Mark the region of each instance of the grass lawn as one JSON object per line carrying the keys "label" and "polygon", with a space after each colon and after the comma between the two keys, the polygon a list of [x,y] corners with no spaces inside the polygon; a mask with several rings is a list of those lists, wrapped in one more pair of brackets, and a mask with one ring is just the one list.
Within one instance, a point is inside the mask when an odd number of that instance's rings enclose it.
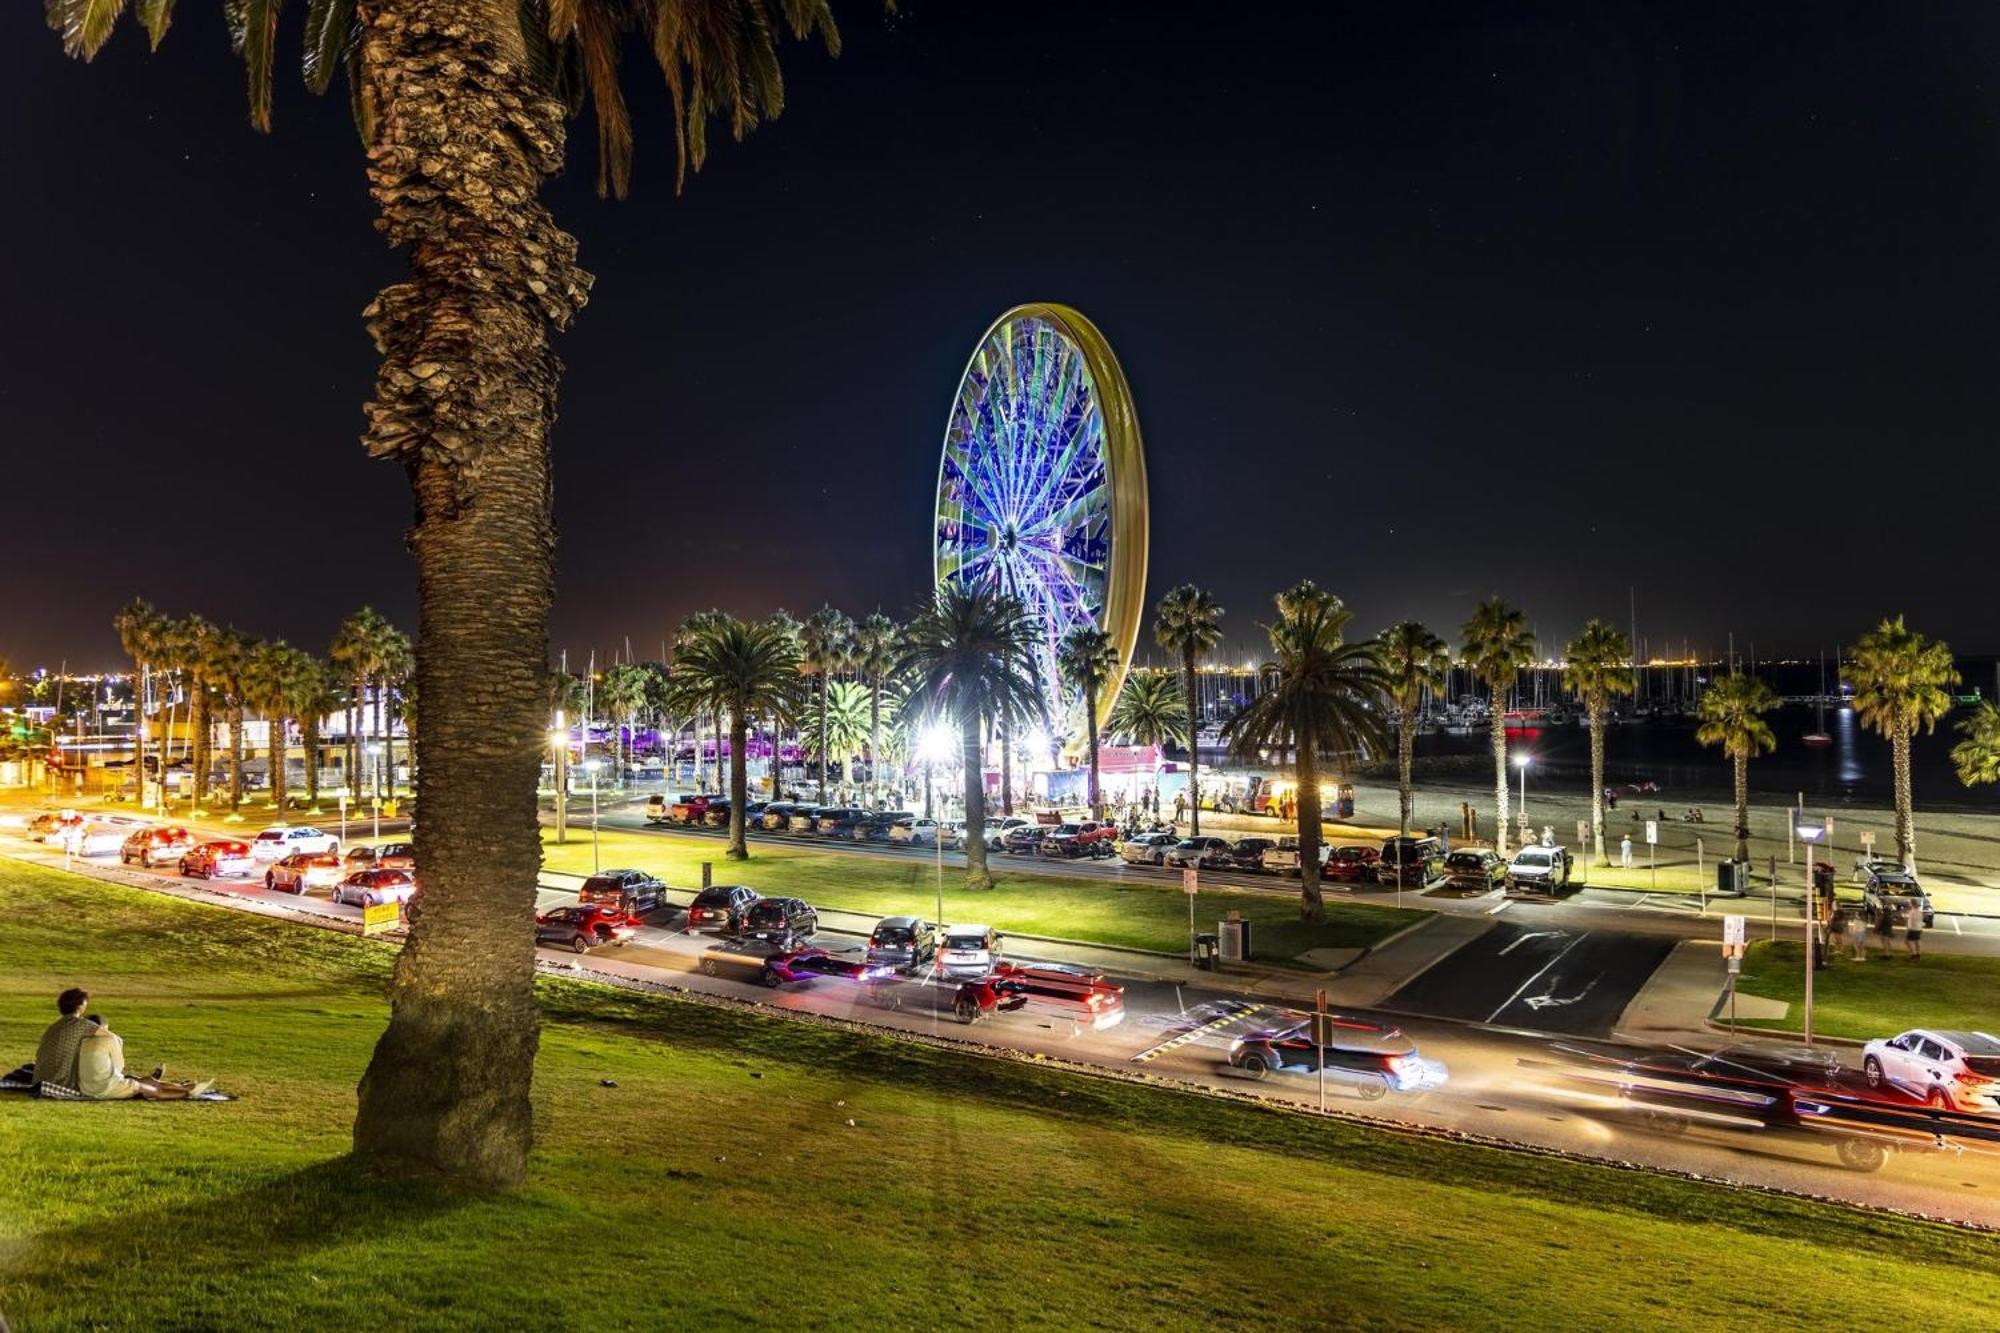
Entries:
{"label": "grass lawn", "polygon": [[1927,1275],[1898,1294],[1898,1316],[1932,1328],[1966,1327],[2000,1304],[1991,1240],[1948,1228],[1687,1182],[1372,1130],[676,1000],[548,980],[536,1099],[540,1138],[529,1183],[507,1197],[467,1198],[362,1174],[343,1161],[355,1082],[383,1022],[387,950],[346,936],[23,867],[0,865],[0,1044],[30,1050],[61,985],[87,984],[139,1063],[220,1075],[241,1100],[203,1106],[6,1102],[0,1136],[0,1309],[15,1327],[710,1327],[715,1326],[1544,1327],[1556,1275],[1564,1319],[1586,1327],[1822,1326],[1879,1319],[1882,1265]]}
{"label": "grass lawn", "polygon": [[[600,831],[599,862],[604,866],[633,866],[650,871],[672,886],[698,887],[702,860],[713,861],[715,883],[745,883],[764,893],[789,893],[819,905],[882,914],[935,914],[937,876],[933,860],[862,855],[771,841],[751,841],[752,859],[737,864],[724,859],[721,839],[623,831]],[[1111,875],[1088,879],[1040,874],[1014,868],[1022,862],[996,853],[991,862],[996,888],[976,895],[965,890],[963,871],[946,865],[942,878],[946,921],[978,921],[1007,932],[1181,953],[1188,948],[1188,902],[1177,881]],[[1208,931],[1231,909],[1255,923],[1253,936],[1258,957],[1279,962],[1316,947],[1364,947],[1433,914],[1351,901],[1329,888],[1325,923],[1309,928],[1299,920],[1296,894],[1203,889],[1195,900],[1197,929]],[[589,831],[572,829],[568,844],[555,845],[552,830],[544,830],[545,864],[552,870],[588,874],[593,866]]]}
{"label": "grass lawn", "polygon": [[[1916,963],[1904,956],[1900,939],[1888,956],[1876,951],[1872,933],[1869,961],[1857,963],[1840,954],[1814,976],[1814,1033],[1861,1039],[1893,1035],[1913,1026],[2000,1032],[2000,958],[1927,953]],[[1769,940],[1750,943],[1739,981],[1740,993],[1786,1001],[1791,1005],[1785,1020],[1743,1025],[1797,1031],[1803,1018],[1804,954],[1802,942]]]}

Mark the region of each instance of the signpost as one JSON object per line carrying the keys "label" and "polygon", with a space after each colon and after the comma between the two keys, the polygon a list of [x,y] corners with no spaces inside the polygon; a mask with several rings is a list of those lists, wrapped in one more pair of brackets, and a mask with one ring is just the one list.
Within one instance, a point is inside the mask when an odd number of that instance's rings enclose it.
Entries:
{"label": "signpost", "polygon": [[1198,892],[1198,869],[1193,866],[1184,866],[1182,870],[1182,886],[1188,905],[1190,962],[1195,961],[1195,914],[1196,896]]}
{"label": "signpost", "polygon": [[1705,916],[1706,906],[1706,890],[1704,848],[1702,838],[1698,835],[1696,839],[1697,861],[1698,870],[1697,875],[1698,887],[1701,897],[1700,915]]}
{"label": "signpost", "polygon": [[1651,886],[1655,891],[1657,887],[1656,847],[1658,840],[1658,820],[1647,820],[1645,824],[1645,834],[1648,847],[1649,871],[1651,878]]}
{"label": "signpost", "polygon": [[1326,1043],[1331,1033],[1331,1021],[1327,1011],[1327,992],[1320,988],[1316,994],[1316,1007],[1312,1025],[1316,1051],[1316,1065],[1318,1085],[1318,1108],[1322,1115],[1325,1111],[1325,1098],[1324,1055]]}
{"label": "signpost", "polygon": [[1747,946],[1747,918],[1742,915],[1724,915],[1723,950],[1729,977],[1730,1030],[1733,1034],[1736,1030],[1736,988],[1742,957]]}
{"label": "signpost", "polygon": [[362,934],[367,936],[383,933],[396,928],[401,922],[401,905],[394,901],[363,905]]}
{"label": "signpost", "polygon": [[344,790],[339,798],[339,806],[341,826],[341,841],[344,846],[347,842],[347,816],[349,801],[348,795]]}

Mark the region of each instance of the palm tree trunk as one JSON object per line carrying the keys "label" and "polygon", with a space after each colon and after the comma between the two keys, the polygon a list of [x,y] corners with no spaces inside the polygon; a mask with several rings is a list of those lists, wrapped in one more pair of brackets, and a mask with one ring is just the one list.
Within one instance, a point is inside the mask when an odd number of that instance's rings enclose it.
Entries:
{"label": "palm tree trunk", "polygon": [[1321,812],[1316,752],[1312,743],[1301,739],[1297,745],[1296,775],[1298,788],[1296,825],[1300,860],[1302,920],[1315,925],[1324,920],[1325,914],[1320,872]]}
{"label": "palm tree trunk", "polygon": [[1084,695],[1089,769],[1088,778],[1088,796],[1092,820],[1102,820],[1102,807],[1099,772],[1099,735],[1096,723],[1096,689],[1087,686]]}
{"label": "palm tree trunk", "polygon": [[541,853],[536,791],[548,720],[547,621],[552,600],[554,535],[549,439],[561,366],[549,342],[582,305],[589,278],[574,266],[575,245],[536,198],[542,178],[561,170],[563,106],[529,84],[513,0],[433,0],[422,7],[361,0],[362,104],[380,118],[368,171],[390,243],[408,248],[412,280],[386,288],[367,312],[383,360],[370,413],[369,449],[402,462],[413,488],[417,518],[409,539],[418,566],[420,605],[417,665],[420,830],[415,844],[423,890],[390,983],[391,1020],[361,1081],[354,1140],[358,1157],[491,1188],[522,1180],[533,1133],[530,1087],[538,1036],[532,929]]}
{"label": "palm tree trunk", "polygon": [[987,890],[993,888],[984,834],[983,785],[983,767],[981,763],[981,728],[978,713],[969,707],[961,721],[961,735],[965,832],[966,885],[969,890]]}
{"label": "palm tree trunk", "polygon": [[728,859],[747,860],[745,805],[747,798],[747,720],[740,710],[731,712],[730,740],[731,746],[729,795],[730,802]]}
{"label": "palm tree trunk", "polygon": [[1189,755],[1188,782],[1187,790],[1190,815],[1190,836],[1200,837],[1199,815],[1200,805],[1198,750],[1199,739],[1198,684],[1194,654],[1191,649],[1184,654],[1183,669],[1183,684],[1188,717]]}
{"label": "palm tree trunk", "polygon": [[718,707],[713,716],[713,732],[715,747],[715,760],[716,790],[720,789],[722,785],[723,743],[724,715],[722,708]]}
{"label": "palm tree trunk", "polygon": [[359,762],[360,752],[359,730],[364,707],[363,702],[364,688],[361,677],[357,674],[350,686],[349,706],[347,710],[347,732],[346,761],[343,784],[350,797],[350,804],[358,804],[361,794],[359,782]]}
{"label": "palm tree trunk", "polygon": [[192,682],[191,717],[191,748],[193,752],[194,778],[193,805],[198,808],[205,806],[208,792],[210,754],[210,703],[206,681],[197,677]]}
{"label": "palm tree trunk", "polygon": [[1590,737],[1590,758],[1592,778],[1591,814],[1593,837],[1598,853],[1600,864],[1609,865],[1609,857],[1605,847],[1604,775],[1605,755],[1604,731],[1606,710],[1606,701],[1601,694],[1593,693],[1587,702]]}
{"label": "palm tree trunk", "polygon": [[230,803],[233,812],[240,807],[244,799],[243,780],[244,744],[243,731],[245,723],[246,709],[239,696],[233,704],[231,712],[230,767]]}
{"label": "palm tree trunk", "polygon": [[1506,742],[1504,696],[1502,687],[1496,684],[1492,688],[1492,703],[1490,721],[1490,736],[1496,776],[1496,801],[1497,819],[1494,845],[1497,853],[1504,858],[1508,853],[1509,795],[1506,768]]}
{"label": "palm tree trunk", "polygon": [[388,758],[386,702],[387,675],[377,676],[374,706],[374,731],[377,738],[377,746],[383,751],[374,766],[373,781],[373,798],[379,806],[383,796],[383,767]]}
{"label": "palm tree trunk", "polygon": [[1002,812],[1005,817],[1014,814],[1013,793],[1011,774],[1011,722],[1002,717],[999,727],[999,734],[1001,746]]}
{"label": "palm tree trunk", "polygon": [[[146,773],[144,760],[146,751],[144,733],[147,725],[145,708],[149,673],[148,663],[142,659],[135,661],[134,696],[134,802],[141,807],[145,807],[145,791]],[[164,780],[164,763],[160,774]]]}
{"label": "palm tree trunk", "polygon": [[270,735],[269,747],[272,802],[275,808],[281,812],[285,809],[287,802],[287,779],[286,768],[287,754],[285,717],[279,716],[267,718]]}
{"label": "palm tree trunk", "polygon": [[870,682],[870,734],[868,758],[871,790],[874,794],[874,803],[878,809],[882,803],[882,788],[879,775],[880,753],[880,676],[873,676]]}
{"label": "palm tree trunk", "polygon": [[1892,767],[1894,784],[1895,828],[1899,860],[1914,873],[1915,859],[1913,805],[1911,787],[1911,733],[1900,726],[1892,736]]}
{"label": "palm tree trunk", "polygon": [[829,741],[828,726],[828,672],[822,668],[817,679],[817,692],[819,707],[818,731],[819,785],[819,798],[822,803],[830,801],[828,790],[829,773],[828,754]]}
{"label": "palm tree trunk", "polygon": [[321,744],[320,723],[316,708],[308,708],[301,719],[303,748],[305,753],[304,770],[308,810],[317,810],[319,797],[319,759]]}
{"label": "palm tree trunk", "polygon": [[1413,816],[1413,778],[1414,736],[1416,712],[1414,705],[1407,705],[1399,710],[1398,754],[1400,834],[1409,834]]}
{"label": "palm tree trunk", "polygon": [[1736,846],[1734,859],[1739,862],[1747,862],[1749,858],[1748,842],[1750,833],[1748,809],[1747,754],[1739,753],[1733,756],[1733,766]]}

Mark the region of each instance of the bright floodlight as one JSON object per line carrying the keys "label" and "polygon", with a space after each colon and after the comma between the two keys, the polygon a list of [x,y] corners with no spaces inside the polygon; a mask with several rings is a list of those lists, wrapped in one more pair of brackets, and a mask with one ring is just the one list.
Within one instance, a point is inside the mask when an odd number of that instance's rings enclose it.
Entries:
{"label": "bright floodlight", "polygon": [[955,740],[953,729],[943,722],[932,722],[924,728],[919,743],[921,757],[928,762],[942,762],[949,759],[954,752]]}
{"label": "bright floodlight", "polygon": [[1796,827],[1797,836],[1803,841],[1809,843],[1814,842],[1824,831],[1823,825],[1811,825],[1801,822]]}
{"label": "bright floodlight", "polygon": [[593,758],[583,762],[582,766],[585,770],[594,774],[602,767],[603,761],[598,758]]}
{"label": "bright floodlight", "polygon": [[1524,769],[1528,768],[1532,762],[1532,755],[1522,754],[1514,756],[1513,763],[1518,767]]}

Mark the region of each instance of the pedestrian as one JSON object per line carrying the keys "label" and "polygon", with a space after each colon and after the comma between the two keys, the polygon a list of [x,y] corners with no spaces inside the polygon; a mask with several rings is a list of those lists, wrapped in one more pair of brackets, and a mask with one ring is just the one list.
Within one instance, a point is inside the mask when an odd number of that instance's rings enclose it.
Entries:
{"label": "pedestrian", "polygon": [[1184,820],[1186,815],[1186,798],[1185,793],[1177,793],[1174,801],[1175,815],[1175,822],[1178,823]]}
{"label": "pedestrian", "polygon": [[1540,841],[1541,846],[1545,848],[1552,848],[1555,844],[1553,826],[1545,825],[1542,831]]}
{"label": "pedestrian", "polygon": [[1633,844],[1628,834],[1621,839],[1620,850],[1620,864],[1622,868],[1630,868],[1632,864],[1632,852]]}
{"label": "pedestrian", "polygon": [[1846,911],[1836,906],[1832,911],[1828,923],[1826,946],[1826,951],[1829,957],[1836,954],[1843,948],[1850,925]]}
{"label": "pedestrian", "polygon": [[1880,947],[1885,956],[1892,950],[1894,919],[1886,903],[1876,909],[1873,924],[1880,938]]}
{"label": "pedestrian", "polygon": [[1903,913],[1903,922],[1906,951],[1913,962],[1921,959],[1921,938],[1924,926],[1921,900],[1913,898],[1908,901]]}
{"label": "pedestrian", "polygon": [[1849,914],[1848,919],[1848,939],[1853,961],[1865,962],[1867,958],[1867,924],[1859,914]]}

